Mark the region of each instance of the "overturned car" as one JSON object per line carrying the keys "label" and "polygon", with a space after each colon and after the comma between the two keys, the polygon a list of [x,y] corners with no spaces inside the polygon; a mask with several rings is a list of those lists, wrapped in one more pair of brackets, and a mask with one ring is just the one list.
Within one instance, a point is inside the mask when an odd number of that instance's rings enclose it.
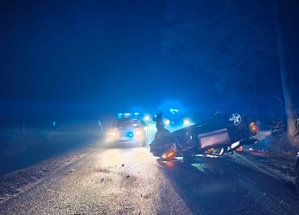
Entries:
{"label": "overturned car", "polygon": [[192,125],[178,130],[171,133],[165,133],[159,135],[157,131],[154,141],[150,145],[150,152],[155,156],[160,157],[164,160],[171,160],[175,157],[189,157],[197,155],[218,156],[231,152],[243,145],[248,145],[257,143],[257,139],[254,137],[257,133],[258,128],[252,117],[248,115],[241,115],[237,113],[231,114],[218,114],[203,122]]}

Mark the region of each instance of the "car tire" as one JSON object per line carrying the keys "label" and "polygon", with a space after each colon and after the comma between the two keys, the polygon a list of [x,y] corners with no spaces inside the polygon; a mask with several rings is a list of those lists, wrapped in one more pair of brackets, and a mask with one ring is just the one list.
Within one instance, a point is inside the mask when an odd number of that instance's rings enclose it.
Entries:
{"label": "car tire", "polygon": [[241,115],[237,113],[234,113],[230,115],[228,120],[234,125],[234,127],[238,129],[238,130],[242,129],[244,123],[243,122],[242,116]]}

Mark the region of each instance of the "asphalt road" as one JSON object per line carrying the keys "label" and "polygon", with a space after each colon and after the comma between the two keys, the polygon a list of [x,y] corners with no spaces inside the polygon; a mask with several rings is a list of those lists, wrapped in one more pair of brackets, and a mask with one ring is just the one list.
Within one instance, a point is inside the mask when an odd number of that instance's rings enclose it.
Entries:
{"label": "asphalt road", "polygon": [[239,157],[234,156],[217,159],[209,158],[196,158],[191,161],[178,160],[171,162],[163,162],[151,155],[148,147],[108,147],[99,142],[88,150],[85,154],[50,174],[44,179],[30,188],[0,204],[0,214],[140,214],[278,214],[298,214],[299,203],[292,187],[277,178],[271,176],[248,163]]}

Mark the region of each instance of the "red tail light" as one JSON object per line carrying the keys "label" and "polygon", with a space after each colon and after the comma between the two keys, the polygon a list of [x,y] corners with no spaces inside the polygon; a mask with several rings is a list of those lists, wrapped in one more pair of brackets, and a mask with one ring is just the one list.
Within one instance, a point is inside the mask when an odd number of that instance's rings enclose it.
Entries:
{"label": "red tail light", "polygon": [[175,151],[171,150],[165,153],[161,156],[162,158],[162,159],[166,160],[173,159],[175,156]]}
{"label": "red tail light", "polygon": [[256,133],[258,130],[257,124],[256,126],[255,123],[252,122],[249,127],[250,127],[251,132]]}
{"label": "red tail light", "polygon": [[174,153],[175,155],[174,151],[170,151],[172,152],[167,153],[167,158],[171,158],[174,157]]}

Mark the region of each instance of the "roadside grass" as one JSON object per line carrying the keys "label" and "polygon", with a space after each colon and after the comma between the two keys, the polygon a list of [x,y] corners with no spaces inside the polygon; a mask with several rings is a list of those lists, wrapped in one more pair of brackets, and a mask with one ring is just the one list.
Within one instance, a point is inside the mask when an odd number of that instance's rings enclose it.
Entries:
{"label": "roadside grass", "polygon": [[23,129],[17,128],[11,128],[3,129],[3,127],[0,131],[0,145],[1,149],[0,154],[0,160],[15,157],[42,144],[46,144],[50,141],[55,139],[59,137],[59,132],[36,129],[31,129],[33,128],[28,129],[22,128]]}
{"label": "roadside grass", "polygon": [[0,128],[0,176],[12,171],[29,166],[34,163],[48,158],[59,153],[62,153],[74,149],[80,148],[93,143],[101,138],[100,132],[96,129],[77,127],[74,126],[69,128],[64,127],[55,129],[23,128]]}
{"label": "roadside grass", "polygon": [[272,135],[268,137],[267,149],[268,151],[286,159],[294,160],[296,156],[299,151],[299,137],[298,135],[293,138],[289,138],[286,132],[282,134],[278,135]]}

